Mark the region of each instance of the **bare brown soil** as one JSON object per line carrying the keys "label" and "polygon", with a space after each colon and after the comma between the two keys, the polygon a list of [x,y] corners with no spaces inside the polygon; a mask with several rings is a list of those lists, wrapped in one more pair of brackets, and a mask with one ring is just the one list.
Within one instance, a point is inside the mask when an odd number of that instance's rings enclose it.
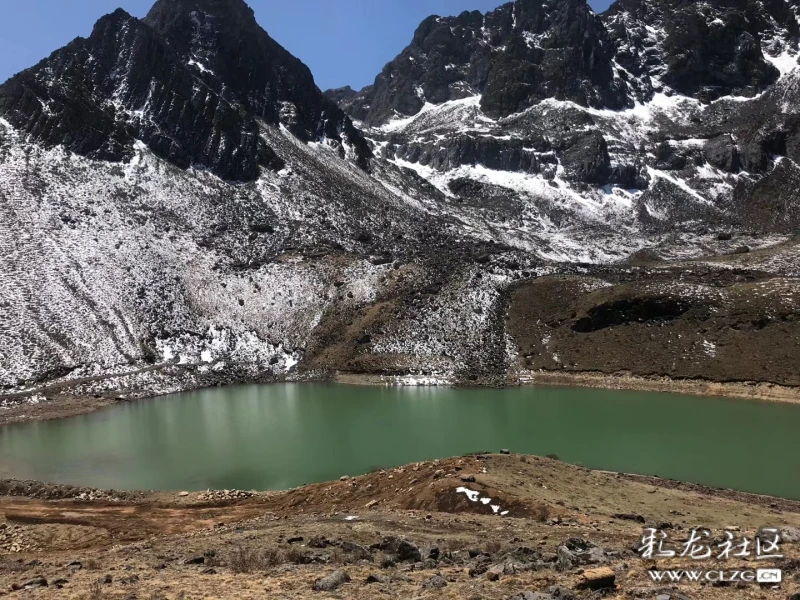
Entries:
{"label": "bare brown soil", "polygon": [[715,397],[739,398],[762,401],[794,403],[800,403],[800,387],[783,386],[764,382],[717,382],[698,379],[672,379],[668,377],[638,377],[627,374],[607,374],[596,372],[575,372],[523,371],[519,373],[520,382],[527,385],[545,385],[594,388],[603,389],[618,389],[663,392]]}
{"label": "bare brown soil", "polygon": [[51,420],[84,414],[110,406],[120,401],[110,397],[86,397],[61,393],[52,393],[47,395],[47,400],[36,404],[23,403],[0,410],[0,426],[15,423],[35,421]]}
{"label": "bare brown soil", "polygon": [[[282,492],[258,494],[242,499],[208,502],[203,494],[138,494],[116,501],[45,500],[27,497],[0,497],[0,557],[0,594],[15,598],[119,599],[282,598],[477,598],[505,600],[521,592],[546,591],[556,584],[577,598],[655,598],[659,593],[696,599],[784,598],[800,588],[800,547],[784,544],[784,583],[777,587],[748,584],[721,587],[696,583],[676,585],[652,584],[646,570],[654,566],[693,567],[704,564],[673,559],[644,561],[633,551],[641,542],[642,528],[651,524],[667,527],[674,540],[685,540],[691,527],[709,527],[715,535],[732,526],[751,536],[763,525],[800,526],[800,503],[580,468],[545,458],[516,455],[486,455],[427,462]],[[583,566],[556,569],[556,549],[569,538],[581,538],[604,548],[604,564],[614,570],[617,587],[600,592],[581,589]],[[512,562],[535,556],[538,567],[522,568],[491,581],[478,567]],[[384,542],[392,536],[410,541],[420,550],[422,561],[400,560]],[[455,490],[461,485],[480,492],[511,512],[504,518],[493,514],[491,507],[469,501]],[[313,591],[314,581],[339,569],[346,571],[351,581],[330,592]],[[721,566],[727,569],[765,565],[740,559]],[[11,591],[42,576],[48,586]],[[446,585],[434,589],[429,581],[439,574]],[[32,492],[38,496],[49,493],[45,485]],[[380,582],[366,583],[371,574]],[[22,551],[9,552],[11,543]]]}
{"label": "bare brown soil", "polygon": [[[597,373],[641,378],[627,383],[640,388],[648,380],[672,380],[701,393],[717,395],[724,388],[702,387],[703,383],[733,384],[732,389],[750,382],[787,388],[800,386],[800,376],[796,367],[800,362],[800,283],[797,279],[772,277],[752,272],[700,270],[681,272],[679,267],[658,271],[639,270],[599,272],[593,275],[569,275],[540,278],[521,285],[512,293],[507,326],[519,349],[519,369],[567,374]],[[747,397],[775,396],[769,388],[751,389]],[[693,379],[702,385],[685,384]],[[620,383],[619,379],[613,379],[612,387]]]}

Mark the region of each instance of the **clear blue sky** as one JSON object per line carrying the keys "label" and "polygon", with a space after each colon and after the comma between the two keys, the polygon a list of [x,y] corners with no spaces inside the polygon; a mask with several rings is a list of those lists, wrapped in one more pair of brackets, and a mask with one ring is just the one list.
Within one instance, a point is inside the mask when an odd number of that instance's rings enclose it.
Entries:
{"label": "clear blue sky", "polygon": [[[323,89],[348,85],[358,89],[372,82],[383,66],[409,43],[418,24],[430,14],[454,15],[466,10],[479,10],[485,12],[503,4],[506,0],[247,0],[255,11],[257,19],[270,35],[309,66],[319,87]],[[97,18],[121,7],[136,17],[143,17],[155,0],[4,0],[0,25],[0,82],[34,64],[77,36],[88,36]],[[606,8],[610,0],[591,0],[590,4],[598,11]]]}

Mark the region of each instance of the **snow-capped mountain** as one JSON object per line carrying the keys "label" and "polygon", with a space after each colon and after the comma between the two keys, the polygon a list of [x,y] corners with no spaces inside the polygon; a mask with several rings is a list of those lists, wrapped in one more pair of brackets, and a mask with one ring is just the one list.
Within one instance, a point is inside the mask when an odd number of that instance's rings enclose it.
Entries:
{"label": "snow-capped mountain", "polygon": [[[799,174],[797,101],[799,41],[797,5],[786,1],[715,3],[620,0],[599,16],[580,0],[517,0],[488,13],[466,12],[456,17],[430,17],[419,26],[410,45],[381,71],[374,84],[357,93],[345,88],[327,93],[366,128],[379,156],[414,170],[453,198],[478,204],[511,188],[514,198],[523,198],[521,221],[527,230],[553,230],[552,212],[566,208],[566,221],[586,220],[631,225],[637,230],[702,230],[710,227],[746,227],[767,231],[792,232],[800,226],[796,204],[789,193],[781,197],[786,210],[770,210],[763,190],[789,189]],[[562,229],[564,217],[556,217],[555,230]]]}
{"label": "snow-capped mountain", "polygon": [[[502,381],[518,367],[522,349],[509,323],[521,282],[545,275],[632,274],[624,260],[691,258],[749,247],[793,248],[786,240],[799,227],[800,139],[797,4],[786,0],[714,2],[622,0],[598,16],[581,0],[517,0],[489,13],[425,19],[410,44],[365,90],[319,91],[308,69],[267,35],[243,0],[159,0],[142,21],[119,10],[100,19],[89,38],[77,40],[0,86],[0,380],[8,403],[57,393],[142,395],[233,381],[271,380],[289,375],[323,377],[335,371],[406,375],[414,381],[453,380]],[[759,272],[795,276],[782,249],[759,262]],[[663,276],[656,265],[634,277]]]}

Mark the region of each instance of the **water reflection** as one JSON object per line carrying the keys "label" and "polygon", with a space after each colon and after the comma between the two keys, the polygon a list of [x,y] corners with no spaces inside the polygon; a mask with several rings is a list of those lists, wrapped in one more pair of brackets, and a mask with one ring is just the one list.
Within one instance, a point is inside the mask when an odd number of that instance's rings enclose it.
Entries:
{"label": "water reflection", "polygon": [[12,476],[119,489],[202,489],[207,488],[280,489],[414,461],[506,447],[521,452],[559,455],[562,459],[592,467],[660,475],[677,479],[800,498],[800,457],[792,445],[800,420],[800,407],[796,406],[661,394],[580,389],[527,388],[498,390],[463,390],[431,388],[382,388],[300,384],[218,388],[116,406],[101,412],[59,421],[0,427],[0,476]]}

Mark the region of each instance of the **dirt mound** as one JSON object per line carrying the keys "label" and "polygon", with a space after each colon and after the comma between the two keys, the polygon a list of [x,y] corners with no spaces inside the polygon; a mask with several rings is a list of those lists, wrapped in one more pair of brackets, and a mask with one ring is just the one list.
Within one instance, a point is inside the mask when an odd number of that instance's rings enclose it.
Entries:
{"label": "dirt mound", "polygon": [[485,462],[481,457],[464,457],[451,459],[418,463],[404,467],[377,471],[360,477],[345,477],[334,483],[313,485],[291,491],[270,503],[273,509],[293,508],[301,512],[309,510],[351,511],[355,512],[367,509],[396,509],[451,513],[461,513],[515,517],[538,517],[547,508],[532,502],[526,502],[481,481]]}

